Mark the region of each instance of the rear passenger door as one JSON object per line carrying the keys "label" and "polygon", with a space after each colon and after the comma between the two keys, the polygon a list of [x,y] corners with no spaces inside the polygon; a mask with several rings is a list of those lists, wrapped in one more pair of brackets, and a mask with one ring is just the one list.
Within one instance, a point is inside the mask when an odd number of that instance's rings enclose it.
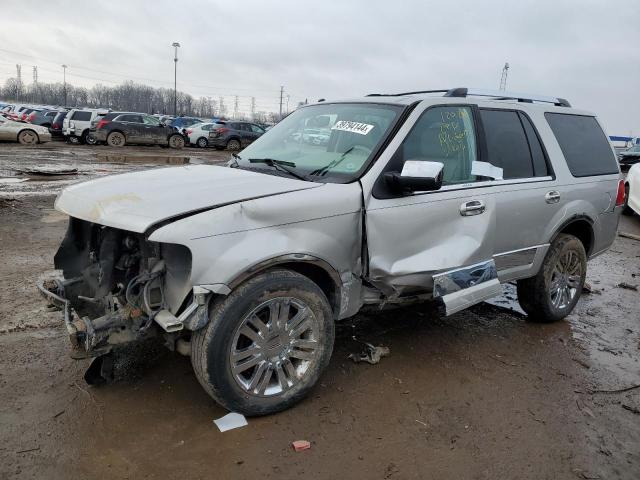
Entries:
{"label": "rear passenger door", "polygon": [[500,280],[506,281],[530,275],[535,260],[541,260],[547,249],[545,234],[547,227],[562,207],[563,200],[562,189],[556,183],[549,160],[538,133],[531,120],[523,111],[506,109],[480,108],[480,116],[485,136],[487,159],[491,166],[501,170],[501,178],[497,178],[493,187],[496,209],[496,232],[494,246],[494,256]]}
{"label": "rear passenger door", "polygon": [[144,126],[141,115],[137,114],[126,114],[119,116],[117,121],[119,127],[125,134],[127,142],[134,143],[151,143],[145,135],[146,132]]}
{"label": "rear passenger door", "polygon": [[145,132],[145,136],[149,139],[148,143],[161,144],[166,144],[168,140],[167,135],[167,129],[160,122],[157,118],[149,115],[144,115],[142,118],[144,126]]}

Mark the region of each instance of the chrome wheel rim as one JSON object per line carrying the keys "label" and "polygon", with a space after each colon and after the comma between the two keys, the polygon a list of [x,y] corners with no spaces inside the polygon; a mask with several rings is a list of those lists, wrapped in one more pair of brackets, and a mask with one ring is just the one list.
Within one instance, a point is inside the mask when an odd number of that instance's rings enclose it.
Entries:
{"label": "chrome wheel rim", "polygon": [[227,148],[230,150],[239,150],[240,146],[239,142],[235,140],[232,140],[228,142]]}
{"label": "chrome wheel rim", "polygon": [[122,135],[118,134],[112,134],[110,137],[110,141],[111,145],[115,146],[119,146],[123,143],[123,139]]}
{"label": "chrome wheel rim", "polygon": [[231,372],[237,384],[248,394],[265,397],[278,395],[294,387],[300,383],[316,361],[320,352],[318,320],[309,306],[299,299],[290,297],[279,297],[263,302],[244,317],[234,334],[229,357]]}
{"label": "chrome wheel rim", "polygon": [[559,258],[554,267],[551,275],[549,292],[552,305],[556,308],[561,309],[568,307],[574,299],[580,285],[582,274],[582,265],[579,256],[573,250],[568,250]]}
{"label": "chrome wheel rim", "polygon": [[24,144],[31,144],[35,143],[36,138],[34,134],[30,132],[23,132],[22,135],[22,140]]}

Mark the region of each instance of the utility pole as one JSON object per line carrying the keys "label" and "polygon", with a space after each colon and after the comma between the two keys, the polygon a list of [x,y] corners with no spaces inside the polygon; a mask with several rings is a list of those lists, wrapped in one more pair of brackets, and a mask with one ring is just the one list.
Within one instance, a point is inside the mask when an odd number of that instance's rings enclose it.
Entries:
{"label": "utility pole", "polygon": [[279,112],[279,118],[282,119],[283,100],[283,98],[284,86],[281,86],[280,93]]}
{"label": "utility pole", "polygon": [[33,101],[37,103],[38,83],[38,75],[37,66],[33,66]]}
{"label": "utility pole", "polygon": [[286,104],[286,112],[288,115],[289,111],[289,107],[290,95],[288,94],[285,96],[287,97]]}
{"label": "utility pole", "polygon": [[504,66],[502,72],[499,89],[501,91],[505,91],[506,87],[507,78],[508,74],[509,64],[507,61]]}
{"label": "utility pole", "polygon": [[237,94],[234,98],[234,119],[238,119],[238,97]]}
{"label": "utility pole", "polygon": [[255,97],[251,97],[251,119],[254,120],[255,120],[255,105],[256,107]]}
{"label": "utility pole", "polygon": [[19,100],[20,95],[22,87],[21,66],[20,64],[16,64],[17,78],[16,99],[17,100]]}
{"label": "utility pole", "polygon": [[63,88],[64,102],[63,106],[67,107],[67,96],[66,77],[66,70],[68,67],[68,66],[63,64],[62,66],[63,70]]}
{"label": "utility pole", "polygon": [[220,117],[224,117],[226,113],[226,107],[224,101],[224,97],[220,96],[219,99],[218,116]]}
{"label": "utility pole", "polygon": [[174,48],[174,117],[177,116],[177,69],[178,55],[177,50],[180,46],[179,42],[175,42],[171,44]]}

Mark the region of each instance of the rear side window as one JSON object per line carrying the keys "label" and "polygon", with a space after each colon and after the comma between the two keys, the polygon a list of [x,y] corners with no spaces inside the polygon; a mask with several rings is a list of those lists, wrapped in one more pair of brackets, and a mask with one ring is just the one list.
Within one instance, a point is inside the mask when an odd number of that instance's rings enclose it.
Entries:
{"label": "rear side window", "polygon": [[89,121],[91,118],[91,112],[87,111],[75,111],[73,115],[72,120],[83,121]]}
{"label": "rear side window", "polygon": [[518,113],[526,134],[532,159],[534,171],[534,175],[537,177],[550,175],[547,159],[539,137],[529,118],[521,112]]}
{"label": "rear side window", "polygon": [[121,122],[142,123],[142,119],[141,116],[137,115],[121,115],[115,120]]}
{"label": "rear side window", "polygon": [[580,177],[596,175],[617,174],[618,170],[617,162],[607,138],[594,117],[547,112],[545,116],[561,148],[570,171],[574,177]]}
{"label": "rear side window", "polygon": [[533,163],[527,137],[517,112],[513,111],[491,110],[480,109],[480,114],[486,137],[488,154],[488,161],[493,165],[503,169],[503,179],[529,178],[534,177]]}

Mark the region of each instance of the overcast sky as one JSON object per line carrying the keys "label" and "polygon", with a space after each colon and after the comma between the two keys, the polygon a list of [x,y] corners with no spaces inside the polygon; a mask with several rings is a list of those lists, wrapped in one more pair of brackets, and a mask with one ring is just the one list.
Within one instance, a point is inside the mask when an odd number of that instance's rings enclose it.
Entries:
{"label": "overcast sky", "polygon": [[390,92],[463,86],[497,89],[505,60],[510,64],[507,90],[565,97],[575,106],[597,112],[610,134],[640,133],[640,1],[545,1],[471,1],[441,2],[389,0],[317,1],[160,1],[111,0],[107,2],[18,0],[2,0],[0,7],[0,83],[15,75],[15,63],[23,64],[23,80],[30,84],[33,64],[38,66],[40,81],[62,81],[62,63],[69,65],[67,80],[74,85],[113,84],[129,79],[159,87],[173,87],[173,41],[179,41],[178,88],[195,96],[226,96],[227,106],[239,94],[241,110],[248,110],[251,95],[256,97],[257,110],[277,111],[280,84],[290,96],[290,107],[305,99],[352,97],[374,92]]}

